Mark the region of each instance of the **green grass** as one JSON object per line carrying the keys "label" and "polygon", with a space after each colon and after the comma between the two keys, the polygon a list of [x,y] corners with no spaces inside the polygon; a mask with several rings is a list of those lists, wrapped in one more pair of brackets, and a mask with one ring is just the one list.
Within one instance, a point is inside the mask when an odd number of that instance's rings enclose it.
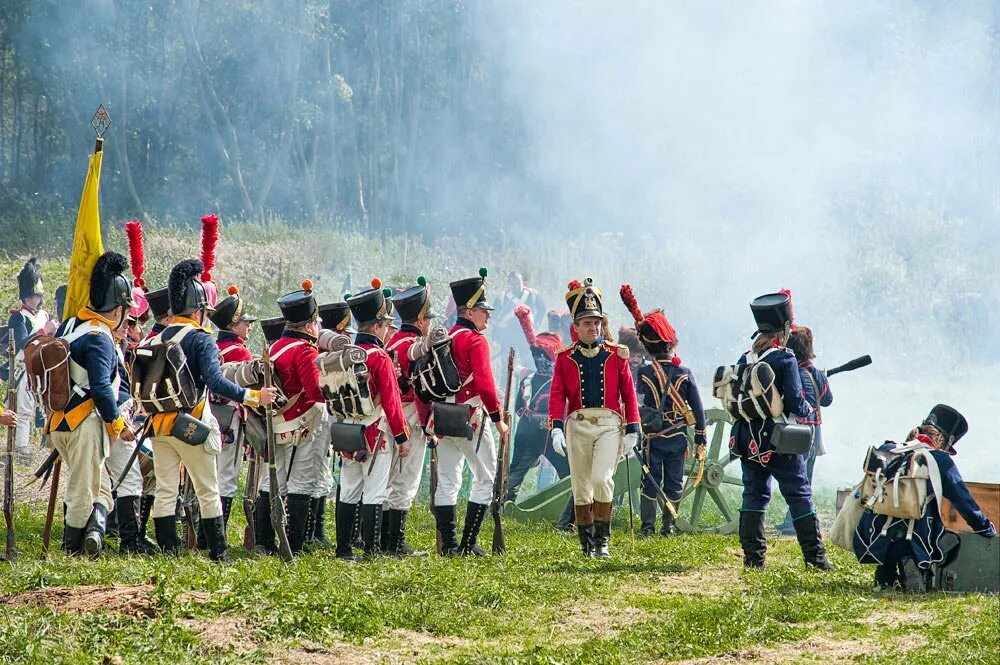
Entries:
{"label": "green grass", "polygon": [[[773,539],[765,571],[742,571],[737,538],[716,536],[637,539],[621,528],[614,533],[611,560],[585,560],[577,554],[575,538],[539,525],[508,524],[509,552],[501,558],[376,560],[351,565],[338,561],[327,551],[308,554],[287,565],[274,558],[253,559],[238,546],[242,515],[235,515],[229,533],[235,564],[221,567],[193,554],[175,558],[122,558],[110,552],[95,562],[56,554],[39,562],[42,510],[22,504],[18,510],[20,561],[3,565],[0,596],[46,588],[86,585],[151,585],[143,602],[152,609],[153,618],[102,612],[55,611],[7,602],[0,604],[0,662],[57,663],[121,662],[166,663],[288,662],[308,662],[585,663],[667,662],[720,655],[760,658],[766,662],[822,662],[843,657],[880,663],[888,650],[907,650],[901,662],[996,662],[995,648],[1000,640],[1000,603],[995,596],[931,594],[917,597],[872,590],[871,569],[860,566],[845,551],[830,552],[838,570],[829,574],[803,568],[794,539]],[[424,549],[432,546],[432,525],[426,509],[419,506],[412,513],[411,541]]]}

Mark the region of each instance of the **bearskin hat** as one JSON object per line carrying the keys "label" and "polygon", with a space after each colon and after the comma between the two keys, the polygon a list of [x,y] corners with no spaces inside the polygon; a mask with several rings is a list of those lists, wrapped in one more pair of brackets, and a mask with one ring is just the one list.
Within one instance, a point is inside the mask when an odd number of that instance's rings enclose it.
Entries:
{"label": "bearskin hat", "polygon": [[118,306],[131,307],[135,305],[131,294],[132,286],[123,274],[129,267],[126,257],[116,252],[109,251],[101,255],[97,260],[91,273],[90,288],[89,294],[91,307],[94,311],[103,312],[111,310]]}
{"label": "bearskin hat", "polygon": [[191,281],[197,281],[204,269],[202,261],[195,259],[188,259],[180,262],[171,270],[168,281],[168,287],[171,312],[178,314],[182,313],[189,314],[187,299],[187,292]]}
{"label": "bearskin hat", "polygon": [[32,256],[24,265],[18,276],[19,299],[23,300],[36,295],[44,294],[41,270],[39,260]]}

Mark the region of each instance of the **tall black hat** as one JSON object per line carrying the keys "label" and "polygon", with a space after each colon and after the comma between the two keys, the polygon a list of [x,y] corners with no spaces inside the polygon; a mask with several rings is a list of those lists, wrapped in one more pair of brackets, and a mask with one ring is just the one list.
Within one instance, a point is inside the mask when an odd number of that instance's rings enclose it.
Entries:
{"label": "tall black hat", "polygon": [[952,446],[968,432],[969,427],[966,418],[958,411],[952,407],[943,404],[939,404],[933,407],[923,424],[931,425],[945,436],[948,447]]}
{"label": "tall black hat", "polygon": [[277,341],[281,336],[285,327],[285,319],[282,317],[275,317],[273,318],[263,319],[259,322],[266,341],[269,345]]}
{"label": "tall black hat", "polygon": [[64,317],[64,311],[68,286],[67,284],[63,284],[56,288],[54,296],[57,318],[61,321]]}
{"label": "tall black hat", "polygon": [[106,252],[97,259],[92,272],[89,292],[91,308],[96,312],[106,312],[120,306],[127,308],[135,306],[132,294],[132,283],[121,274],[128,269],[128,260],[121,254],[114,252]]}
{"label": "tall black hat", "polygon": [[753,336],[762,333],[772,333],[784,331],[792,322],[792,311],[791,298],[789,294],[780,292],[768,294],[755,298],[750,305],[757,327],[757,331]]}
{"label": "tall black hat", "polygon": [[479,270],[479,276],[451,282],[449,285],[458,310],[476,308],[488,310],[494,309],[488,303],[485,296],[485,280],[488,270],[482,266]]}
{"label": "tall black hat", "polygon": [[163,287],[146,293],[147,300],[154,319],[157,320],[170,315],[170,297],[168,287]]}
{"label": "tall black hat", "polygon": [[277,302],[285,320],[289,325],[298,326],[307,324],[316,318],[318,307],[316,300],[313,294],[313,285],[311,280],[307,279],[302,281],[301,290],[295,291],[280,297]]}
{"label": "tall black hat", "polygon": [[432,309],[426,280],[425,276],[418,276],[417,285],[400,292],[392,297],[391,301],[403,322],[411,322],[419,318],[430,319],[439,316]]}
{"label": "tall black hat", "polygon": [[382,322],[391,322],[393,318],[392,304],[388,299],[391,294],[391,289],[383,288],[381,280],[376,277],[371,280],[372,288],[351,296],[346,296],[346,302],[359,325]]}
{"label": "tall black hat", "polygon": [[36,257],[31,257],[24,265],[17,277],[19,290],[19,299],[23,300],[36,295],[44,295],[44,288],[39,261]]}
{"label": "tall black hat", "polygon": [[571,281],[568,285],[568,293],[564,296],[574,322],[589,317],[605,317],[603,310],[603,298],[601,290],[593,285],[593,280],[587,277],[582,284],[577,280]]}
{"label": "tall black hat", "polygon": [[238,288],[234,285],[230,285],[227,290],[228,296],[216,305],[215,311],[210,317],[214,325],[221,330],[230,330],[231,326],[241,321],[250,322],[257,321],[257,318],[250,315],[245,312],[245,302],[239,294]]}
{"label": "tall black hat", "polygon": [[338,302],[320,305],[318,309],[322,328],[345,334],[353,334],[355,331],[350,328],[351,320],[351,310],[346,302]]}
{"label": "tall black hat", "polygon": [[204,269],[202,261],[195,259],[189,259],[179,262],[171,271],[168,281],[170,308],[171,313],[175,316],[188,316],[199,310],[215,311],[210,305],[208,293],[205,286],[199,278]]}

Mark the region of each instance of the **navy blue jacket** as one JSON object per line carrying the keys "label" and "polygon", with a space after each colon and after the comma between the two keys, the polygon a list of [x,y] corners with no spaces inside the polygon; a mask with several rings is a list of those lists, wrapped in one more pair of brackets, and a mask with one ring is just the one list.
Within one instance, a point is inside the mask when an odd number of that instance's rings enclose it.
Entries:
{"label": "navy blue jacket", "polygon": [[[92,399],[101,418],[105,423],[114,423],[119,417],[119,394],[112,387],[115,377],[124,371],[119,360],[115,344],[109,336],[102,333],[96,332],[83,335],[70,344],[70,357],[76,363],[87,370],[89,388],[84,390],[82,395],[74,391],[65,412],[69,412],[87,400]],[[89,324],[74,317],[62,323],[57,331],[56,336],[63,336],[70,325],[87,325]],[[76,428],[64,420],[57,426],[56,431],[71,431]],[[124,387],[127,393],[127,379]]]}
{"label": "navy blue jacket", "polygon": [[[930,453],[937,463],[941,478],[941,492],[977,535],[991,538],[997,535],[995,527],[982,512],[968,490],[951,455],[944,451],[934,450]],[[891,542],[905,539],[906,521],[865,511],[854,534],[853,547],[859,562],[881,564],[887,562]],[[939,541],[945,530],[940,514],[939,502],[936,498],[929,503],[922,518],[916,520],[910,542],[910,550],[914,559],[921,568],[927,568],[932,564],[941,562],[945,554],[939,546]],[[879,448],[891,451],[897,444],[888,441]]]}
{"label": "navy blue jacket", "polygon": [[[33,324],[24,314],[21,308],[11,313],[8,323],[9,334],[14,338],[15,346],[15,352],[20,352],[31,337],[39,331],[33,329]],[[6,348],[2,351],[6,354]]]}
{"label": "navy blue jacket", "polygon": [[[235,384],[225,378],[221,371],[218,346],[214,337],[207,331],[201,328],[197,328],[188,332],[180,343],[197,389],[202,392],[206,386],[216,396],[240,403],[244,402],[246,389]],[[181,325],[171,324],[163,331],[161,339],[165,342],[173,338],[181,329]]]}
{"label": "navy blue jacket", "polygon": [[[651,443],[686,435],[687,426],[682,414],[676,407],[665,388],[661,385],[653,364],[644,364],[638,370],[637,393],[642,396],[643,404],[654,409],[662,405],[665,433],[661,436],[651,437]],[[695,418],[695,445],[706,444],[706,420],[702,401],[693,374],[690,369],[681,365],[674,365],[671,358],[658,357],[653,361],[658,363],[668,381],[676,387],[677,391],[690,408]]]}
{"label": "navy blue jacket", "polygon": [[[793,353],[786,348],[780,347],[762,358],[773,369],[782,398],[785,416],[804,417],[810,415],[810,407],[803,396],[803,390],[797,362]],[[737,420],[732,427],[730,443],[730,452],[746,461],[755,461],[765,466],[773,455],[774,447],[770,440],[775,423],[770,419],[749,421]],[[746,352],[739,359],[738,364],[746,364]]]}

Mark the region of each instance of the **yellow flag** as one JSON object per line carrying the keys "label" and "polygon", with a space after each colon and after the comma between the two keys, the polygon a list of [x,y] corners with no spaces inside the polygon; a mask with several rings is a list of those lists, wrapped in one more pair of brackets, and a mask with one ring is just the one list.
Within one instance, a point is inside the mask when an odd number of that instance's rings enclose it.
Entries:
{"label": "yellow flag", "polygon": [[69,271],[69,275],[64,312],[64,320],[76,316],[81,308],[89,306],[90,302],[89,297],[91,274],[97,260],[103,252],[99,211],[99,186],[103,151],[96,151],[90,158],[87,176],[84,185],[76,225]]}

